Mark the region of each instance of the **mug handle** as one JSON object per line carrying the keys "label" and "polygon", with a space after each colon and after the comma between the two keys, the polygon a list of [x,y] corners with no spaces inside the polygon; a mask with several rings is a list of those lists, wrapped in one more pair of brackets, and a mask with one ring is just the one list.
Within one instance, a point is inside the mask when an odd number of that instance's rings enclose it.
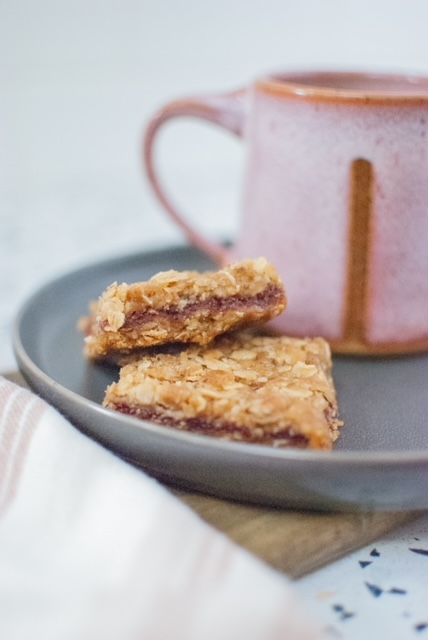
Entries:
{"label": "mug handle", "polygon": [[149,181],[160,202],[173,219],[184,231],[190,242],[221,264],[227,263],[227,250],[219,243],[215,243],[208,240],[191,227],[166,194],[155,167],[154,156],[154,151],[156,136],[163,124],[172,118],[181,117],[194,117],[208,121],[227,129],[238,137],[242,137],[245,123],[247,90],[242,89],[234,92],[205,97],[195,97],[179,100],[166,105],[149,121],[144,138],[144,162]]}

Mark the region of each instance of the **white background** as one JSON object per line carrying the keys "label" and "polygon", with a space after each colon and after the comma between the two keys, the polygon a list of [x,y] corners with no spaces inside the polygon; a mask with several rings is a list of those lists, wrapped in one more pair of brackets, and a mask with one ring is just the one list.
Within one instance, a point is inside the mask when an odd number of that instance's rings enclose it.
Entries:
{"label": "white background", "polygon": [[[144,177],[140,157],[141,135],[150,117],[162,104],[179,96],[227,90],[244,85],[264,72],[305,67],[428,71],[428,2],[421,0],[0,0],[0,210],[2,222],[0,232],[17,253],[27,252],[38,275],[48,277],[57,270],[69,268],[77,262],[147,246],[174,242],[182,238],[154,199]],[[168,127],[159,144],[159,161],[168,186],[184,210],[213,236],[231,236],[237,226],[243,155],[242,146],[231,137],[203,125],[184,122]],[[29,288],[20,280],[17,291]]]}

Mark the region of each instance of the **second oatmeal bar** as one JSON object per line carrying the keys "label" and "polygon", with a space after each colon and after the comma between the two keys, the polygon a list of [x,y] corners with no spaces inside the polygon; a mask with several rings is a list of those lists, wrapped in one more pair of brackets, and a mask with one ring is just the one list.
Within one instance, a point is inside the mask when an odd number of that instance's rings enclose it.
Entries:
{"label": "second oatmeal bar", "polygon": [[267,321],[281,313],[286,305],[286,297],[283,285],[275,268],[264,258],[234,263],[217,271],[202,273],[191,271],[168,271],[159,273],[146,282],[130,284],[112,284],[92,306],[91,314],[79,324],[85,335],[85,354],[90,360],[119,359],[123,354],[135,350],[174,342],[207,344],[217,336],[230,330]]}
{"label": "second oatmeal bar", "polygon": [[119,382],[112,384],[107,390],[103,406],[120,412],[167,426],[229,440],[282,447],[292,447],[330,450],[338,435],[337,400],[331,372],[332,365],[329,345],[321,338],[303,340],[283,337],[254,336],[242,333],[219,338],[209,347],[191,347],[176,354],[161,353],[147,356],[122,368]]}

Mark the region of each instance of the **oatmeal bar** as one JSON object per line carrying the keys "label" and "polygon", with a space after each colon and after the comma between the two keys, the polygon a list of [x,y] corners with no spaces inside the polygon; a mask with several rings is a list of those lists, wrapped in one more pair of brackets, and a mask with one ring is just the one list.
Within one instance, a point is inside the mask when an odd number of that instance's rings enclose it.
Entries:
{"label": "oatmeal bar", "polygon": [[331,371],[331,358],[329,345],[322,338],[306,339],[252,335],[243,332],[220,337],[208,347],[194,346],[175,354],[162,353],[150,355],[121,368],[119,381],[109,386],[103,403],[105,407],[163,425],[229,440],[283,447],[293,447],[330,450],[338,435],[337,402]]}
{"label": "oatmeal bar", "polygon": [[286,298],[283,285],[274,267],[264,257],[232,264],[218,271],[202,273],[191,271],[178,272],[173,270],[159,273],[146,282],[130,284],[112,284],[93,305],[90,316],[81,320],[80,327],[86,335],[85,342],[85,355],[91,359],[111,359],[135,349],[174,342],[207,344],[217,336],[232,329],[266,321],[280,314],[286,306]]}

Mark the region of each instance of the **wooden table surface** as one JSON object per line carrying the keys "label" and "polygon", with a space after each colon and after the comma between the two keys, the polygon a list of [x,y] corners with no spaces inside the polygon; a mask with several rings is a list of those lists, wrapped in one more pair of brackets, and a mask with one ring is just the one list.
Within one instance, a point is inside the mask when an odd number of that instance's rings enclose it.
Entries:
{"label": "wooden table surface", "polygon": [[237,543],[272,566],[294,578],[298,578],[374,541],[390,530],[414,519],[418,514],[414,512],[375,512],[327,513],[278,509],[235,503],[203,495],[181,492],[175,492],[178,497],[200,515],[203,519],[228,536]]}

